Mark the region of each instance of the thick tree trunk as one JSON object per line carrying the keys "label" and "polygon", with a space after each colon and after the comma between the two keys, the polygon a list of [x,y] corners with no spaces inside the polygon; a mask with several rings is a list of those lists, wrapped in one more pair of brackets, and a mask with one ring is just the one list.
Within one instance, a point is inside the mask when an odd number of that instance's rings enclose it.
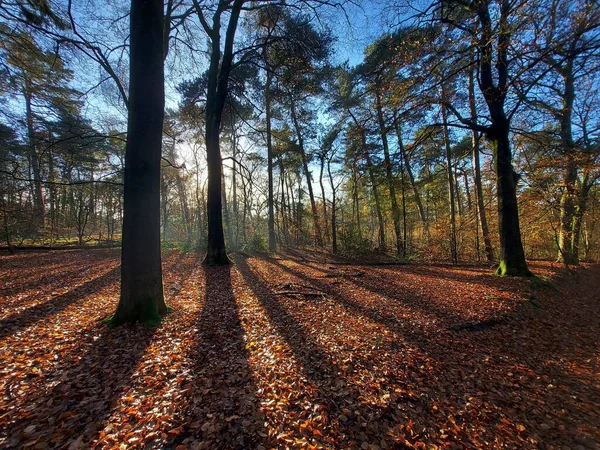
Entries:
{"label": "thick tree trunk", "polygon": [[579,264],[579,254],[580,240],[583,220],[586,211],[590,191],[593,184],[588,183],[588,177],[584,175],[574,214],[573,220],[572,231],[571,252],[572,264]]}
{"label": "thick tree trunk", "polygon": [[502,276],[531,276],[525,258],[521,237],[517,198],[517,175],[513,169],[511,161],[511,153],[509,137],[509,123],[503,113],[492,117],[492,123],[486,135],[492,143],[496,168],[498,204],[498,209],[500,244],[500,264],[496,273]]}
{"label": "thick tree trunk", "polygon": [[220,149],[220,132],[222,115],[228,93],[228,86],[233,60],[233,50],[234,40],[243,0],[236,0],[232,3],[223,50],[220,44],[221,31],[220,27],[223,10],[220,5],[213,17],[213,26],[210,32],[211,44],[210,64],[208,74],[205,120],[205,142],[207,154],[207,170],[208,174],[207,193],[208,236],[207,251],[203,264],[210,265],[225,265],[230,263],[226,253],[223,225],[222,198],[222,187],[221,183],[222,171],[222,159]]}
{"label": "thick tree trunk", "polygon": [[[512,36],[508,20],[512,10],[509,0],[500,0],[498,22],[497,40],[490,12],[491,4],[487,2],[474,3],[480,26],[480,37],[477,41],[479,53],[479,84],[490,113],[491,123],[485,130],[487,137],[491,142],[493,148],[497,181],[498,211],[500,243],[500,263],[496,273],[502,276],[532,276],[526,262],[521,238],[517,198],[517,174],[513,171],[509,134],[510,123],[503,108],[508,90],[509,71],[508,66],[510,61],[508,55]],[[497,86],[494,82],[493,66],[497,73]]]}
{"label": "thick tree trunk", "polygon": [[226,253],[223,223],[222,202],[222,161],[219,144],[219,131],[220,119],[216,117],[216,112],[214,109],[210,112],[207,104],[206,144],[208,181],[207,186],[207,205],[208,235],[207,252],[205,257],[203,263],[209,265],[225,265],[230,263]]}
{"label": "thick tree trunk", "polygon": [[124,208],[121,271],[121,295],[112,323],[117,324],[134,321],[155,322],[168,311],[163,294],[160,242],[160,169],[164,108],[163,14],[163,0],[132,0],[130,19],[130,78],[128,128],[125,160],[124,191]]}
{"label": "thick tree trunk", "polygon": [[402,236],[400,222],[400,213],[396,197],[392,166],[387,137],[387,132],[384,119],[380,93],[378,87],[376,87],[376,109],[379,127],[384,153],[384,164],[386,171],[386,176],[390,198],[391,199],[392,215],[396,240],[396,251],[398,255],[403,256],[403,250],[404,246],[402,240]]}
{"label": "thick tree trunk", "polygon": [[563,184],[563,191],[560,203],[560,216],[558,260],[563,262],[568,265],[577,264],[576,258],[574,258],[572,245],[573,239],[573,229],[577,198],[577,181],[578,169],[575,160],[575,147],[572,134],[572,114],[575,95],[573,69],[573,61],[569,60],[565,66],[563,72],[564,87],[563,98],[563,105],[560,116],[560,133],[562,150],[564,155]]}

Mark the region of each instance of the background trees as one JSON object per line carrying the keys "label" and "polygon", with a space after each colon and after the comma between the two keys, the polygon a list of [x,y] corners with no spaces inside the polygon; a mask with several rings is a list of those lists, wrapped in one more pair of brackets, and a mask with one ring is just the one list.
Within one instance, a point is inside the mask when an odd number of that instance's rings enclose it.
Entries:
{"label": "background trees", "polygon": [[[520,4],[483,0],[467,5],[459,1],[435,3],[416,20],[404,16],[404,25],[391,27],[364,49],[363,59],[352,57],[335,40],[340,30],[332,29],[323,2],[265,5],[243,2],[165,2],[163,34],[168,118],[161,132],[160,195],[157,208],[163,245],[208,248],[207,263],[227,263],[225,247],[265,251],[288,246],[311,245],[338,252],[381,251],[403,258],[500,263],[500,274],[527,275],[525,257],[556,257],[571,265],[595,255],[598,187],[598,5],[594,2],[539,1]],[[24,12],[17,6],[2,6],[2,151],[2,241],[15,245],[111,244],[122,240],[125,121],[132,81],[124,69],[132,57],[126,38],[128,5],[117,2],[105,10],[68,6]],[[115,36],[102,36],[93,17],[115,22]]]}

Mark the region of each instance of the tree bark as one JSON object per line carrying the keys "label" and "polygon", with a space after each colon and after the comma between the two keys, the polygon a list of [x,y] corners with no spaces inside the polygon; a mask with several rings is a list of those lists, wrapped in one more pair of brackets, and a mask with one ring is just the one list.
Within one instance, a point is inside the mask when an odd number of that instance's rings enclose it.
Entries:
{"label": "tree bark", "polygon": [[361,228],[359,200],[358,189],[358,173],[356,161],[356,157],[353,157],[352,166],[352,176],[353,184],[352,182],[353,187],[352,192],[353,190],[353,209],[356,214],[356,218],[357,232],[359,240],[362,240],[362,233]]}
{"label": "tree bark", "polygon": [[323,207],[323,220],[325,231],[325,241],[328,243],[330,239],[330,234],[329,230],[328,217],[325,192],[323,180],[324,169],[325,163],[325,155],[320,155],[320,166],[319,181],[321,192]]}
{"label": "tree bark", "polygon": [[331,169],[331,162],[330,158],[327,162],[327,166],[328,174],[332,192],[332,198],[331,219],[331,223],[332,231],[331,229],[332,241],[332,251],[335,255],[338,251],[337,240],[337,234],[336,211],[336,188],[334,183],[332,174]]}
{"label": "tree bark", "polygon": [[395,191],[392,166],[387,137],[387,132],[383,115],[383,110],[381,100],[381,96],[378,85],[375,89],[376,109],[379,127],[384,153],[384,164],[386,171],[386,176],[390,198],[391,199],[392,215],[396,240],[396,249],[397,255],[404,256],[403,251],[402,234],[400,224],[400,214]]}
{"label": "tree bark", "polygon": [[428,225],[427,218],[418,187],[416,183],[413,171],[405,146],[404,147],[400,126],[396,117],[395,116],[396,126],[396,130],[399,149],[402,155],[402,158],[404,162],[404,166],[408,175],[411,187],[415,200],[425,235],[428,235]]}
{"label": "tree bark", "polygon": [[489,128],[487,135],[492,144],[496,169],[497,186],[500,245],[500,264],[497,270],[497,274],[503,276],[531,276],[525,258],[521,237],[516,189],[517,175],[514,171],[511,162],[511,153],[509,137],[509,123],[503,113],[492,118],[492,124]]}
{"label": "tree bark", "polygon": [[[479,59],[480,87],[489,110],[491,123],[485,131],[487,138],[491,141],[494,155],[497,183],[499,229],[500,241],[500,263],[496,273],[501,276],[531,276],[525,258],[520,229],[516,187],[517,175],[512,168],[512,156],[509,137],[510,124],[504,109],[504,105],[507,93],[509,76],[508,69],[509,60],[508,53],[512,36],[508,21],[511,8],[509,0],[500,0],[498,23],[498,30],[494,31],[488,2],[481,2],[476,4],[481,31],[479,42]],[[496,68],[498,82],[494,83],[493,66]],[[493,42],[497,42],[497,47],[493,48]]]}
{"label": "tree bark", "polygon": [[294,99],[290,95],[290,101],[291,113],[297,137],[302,163],[303,169],[307,183],[309,198],[311,205],[311,210],[313,218],[313,223],[315,230],[316,241],[317,245],[321,247],[323,246],[323,242],[317,209],[312,186],[312,178],[308,166],[308,161],[304,145],[304,141],[302,135],[302,131],[296,115]]}
{"label": "tree bark", "polygon": [[25,98],[26,116],[29,149],[29,157],[31,162],[31,166],[33,178],[33,200],[35,217],[34,222],[43,228],[45,221],[45,208],[42,184],[40,163],[38,154],[37,143],[37,139],[35,134],[33,113],[32,104],[32,96],[27,86],[27,82],[23,93]]}
{"label": "tree bark", "polygon": [[571,252],[572,264],[579,264],[579,255],[580,239],[583,221],[587,206],[590,191],[593,185],[593,183],[588,182],[588,175],[584,174],[581,184],[581,188],[574,213],[572,231]]}
{"label": "tree bark", "polygon": [[[276,251],[274,206],[273,179],[273,152],[272,143],[271,120],[271,90],[272,74],[267,64],[266,67],[265,98],[266,130],[267,152],[268,187],[268,239],[269,251],[272,252]],[[267,58],[265,49],[265,65]]]}
{"label": "tree bark", "polygon": [[[451,151],[447,121],[447,114],[446,107],[442,103],[441,107],[443,122],[443,134],[447,167],[448,192],[450,213],[450,250],[452,263],[457,265],[458,259],[456,228],[455,192],[454,183],[454,173],[452,163]],[[442,100],[445,101],[445,94],[443,84],[442,87]]]}
{"label": "tree bark", "polygon": [[163,294],[160,242],[160,169],[164,108],[163,10],[163,0],[132,0],[130,19],[130,78],[127,140],[125,157],[124,192],[124,208],[121,271],[121,295],[112,323],[117,324],[134,321],[155,322],[168,311]]}
{"label": "tree bark", "polygon": [[[231,7],[228,26],[226,31],[224,48],[220,49],[221,15],[226,8],[225,1],[221,0],[213,19],[213,25],[210,31],[211,45],[211,54],[208,75],[205,119],[205,142],[207,154],[207,169],[208,173],[207,194],[208,235],[207,252],[202,264],[211,265],[225,265],[230,263],[226,251],[223,225],[222,194],[221,178],[222,174],[222,159],[220,149],[220,134],[222,115],[228,93],[228,86],[233,60],[233,48],[235,35],[241,10],[244,0],[235,0]],[[203,18],[200,8],[197,13]]]}
{"label": "tree bark", "polygon": [[[480,145],[479,147],[480,138],[479,133],[475,130],[471,130],[472,140],[472,156],[474,172],[474,177],[475,191],[477,206],[477,210],[481,227],[487,261],[491,265],[494,261],[493,249],[491,242],[484,201],[481,177],[480,158]],[[471,120],[476,124],[477,118],[477,113],[475,97],[475,79],[474,70],[474,66],[469,72],[468,86],[469,96],[469,103]],[[472,53],[472,61],[474,61],[474,53]]]}
{"label": "tree bark", "polygon": [[564,82],[563,103],[563,107],[560,113],[560,134],[562,149],[564,157],[563,182],[563,191],[560,203],[560,216],[558,260],[568,265],[577,264],[576,259],[573,254],[573,230],[577,199],[577,183],[578,169],[575,160],[575,147],[572,134],[572,117],[573,105],[575,97],[573,67],[573,62],[571,58],[566,64],[562,72]]}
{"label": "tree bark", "polygon": [[379,251],[384,252],[386,251],[385,228],[379,195],[377,188],[375,173],[371,158],[367,148],[366,136],[364,128],[361,128],[361,143],[365,160],[367,165],[367,169],[372,186],[379,226]]}

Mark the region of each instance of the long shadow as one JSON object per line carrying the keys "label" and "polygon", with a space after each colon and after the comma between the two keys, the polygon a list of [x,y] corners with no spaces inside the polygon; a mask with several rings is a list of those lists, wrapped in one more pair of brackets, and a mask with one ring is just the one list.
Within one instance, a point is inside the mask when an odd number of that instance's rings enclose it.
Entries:
{"label": "long shadow", "polygon": [[89,347],[80,358],[75,355],[58,370],[46,376],[38,384],[55,386],[45,393],[43,388],[32,392],[8,412],[10,419],[0,430],[0,435],[6,435],[5,448],[26,448],[37,443],[43,448],[92,448],[91,443],[103,428],[111,412],[130,384],[132,375],[154,336],[154,331],[139,325],[123,326],[115,329],[99,324],[86,335],[87,339],[81,342],[81,347]]}
{"label": "long shadow", "polygon": [[[395,303],[399,303],[413,310],[421,312],[425,314],[432,315],[441,322],[441,326],[452,327],[463,324],[470,323],[470,319],[469,314],[461,314],[457,309],[435,301],[435,300],[423,295],[411,286],[396,284],[392,278],[384,276],[387,274],[371,271],[367,277],[345,277],[346,281],[388,300]],[[485,321],[488,322],[495,321],[499,323],[505,321],[510,317],[510,313],[505,311],[495,313],[488,311],[494,315]],[[437,281],[432,274],[432,282],[443,283],[440,279],[446,277],[438,277]],[[443,291],[443,285],[439,287]],[[299,272],[295,272],[299,276]]]}
{"label": "long shadow", "polygon": [[253,380],[244,339],[244,329],[240,320],[232,285],[230,266],[222,267],[203,267],[206,284],[204,305],[197,323],[197,344],[191,351],[193,377],[190,381],[191,391],[188,396],[190,400],[185,409],[182,432],[176,437],[172,445],[186,445],[197,442],[203,442],[204,448],[227,449],[249,449],[258,447],[267,435],[264,426],[264,418],[256,394],[257,388]]}
{"label": "long shadow", "polygon": [[[59,289],[67,283],[72,283],[81,277],[85,277],[85,272],[92,267],[85,265],[73,265],[77,267],[66,270],[62,267],[60,271],[49,273],[42,273],[35,277],[31,277],[27,279],[19,279],[15,286],[4,289],[0,289],[0,297],[4,297],[5,304],[1,305],[0,309],[13,308],[26,303],[44,292],[51,292],[55,289]],[[23,295],[18,295],[27,291],[34,291]],[[17,296],[19,298],[9,298]]]}
{"label": "long shadow", "polygon": [[[467,283],[471,283],[489,286],[490,282],[504,289],[510,289],[514,284],[515,279],[507,277],[506,278],[494,276],[493,271],[484,269],[480,267],[469,267],[438,264],[426,264],[415,266],[403,266],[402,270],[415,275],[423,275],[435,278]],[[468,273],[460,272],[459,271],[469,270],[469,272],[477,271],[478,275]]]}
{"label": "long shadow", "polygon": [[120,272],[120,266],[117,266],[102,275],[75,288],[66,293],[26,309],[18,313],[1,320],[0,321],[0,340],[14,334],[38,321],[48,319],[49,317],[59,313],[76,302],[110,284],[118,281]]}
{"label": "long shadow", "polygon": [[[337,436],[336,446],[343,448],[354,446],[365,439],[364,430],[367,425],[372,433],[382,435],[399,423],[394,415],[396,406],[380,407],[366,402],[359,389],[348,381],[345,377],[340,376],[340,369],[327,353],[309,337],[302,325],[271,295],[271,288],[255,274],[243,257],[237,256],[235,260],[236,266],[248,285],[264,308],[270,320],[274,325],[277,331],[289,346],[302,365],[304,375],[318,388],[317,401],[325,407],[328,416],[331,420],[328,431]],[[396,442],[396,448],[409,448]],[[364,424],[365,417],[369,417],[369,424]],[[350,409],[347,405],[353,405]]]}
{"label": "long shadow", "polygon": [[67,270],[77,268],[81,271],[100,266],[117,260],[117,256],[116,252],[96,251],[92,253],[88,253],[81,251],[75,251],[66,255],[59,253],[52,253],[36,258],[37,255],[32,255],[27,259],[23,260],[21,264],[13,264],[9,261],[0,260],[0,285],[16,282],[14,287],[6,288],[0,290],[0,295],[13,295],[19,292],[18,289],[24,290],[36,283],[41,283],[45,277],[52,277],[59,276]]}
{"label": "long shadow", "polygon": [[[539,375],[558,377],[575,392],[583,394],[592,399],[599,399],[599,389],[565,372],[548,367],[546,361],[557,356],[553,354],[557,348],[551,344],[549,348],[536,348],[535,342],[540,338],[533,329],[529,333],[527,320],[539,320],[539,317],[516,317],[514,322],[508,327],[502,327],[489,334],[484,333],[469,336],[469,333],[460,333],[443,338],[439,335],[429,335],[415,329],[415,326],[397,319],[392,312],[385,314],[378,310],[370,308],[350,299],[338,289],[290,268],[276,260],[267,261],[294,276],[323,290],[332,296],[332,300],[357,313],[387,327],[431,357],[435,358],[443,369],[439,377],[453,376],[452,373],[459,368],[471,370],[480,367],[481,354],[488,354],[497,364],[490,373],[483,374],[477,379],[463,378],[462,385],[455,385],[456,392],[462,391],[466,394],[463,398],[478,391],[486,392],[495,382],[511,379],[513,370],[523,368],[525,372],[532,369]],[[526,411],[536,406],[536,400],[545,389],[545,384],[538,380],[530,380],[531,385],[520,385],[519,395],[496,400],[498,405],[503,408],[503,414],[508,417],[515,413],[514,421],[526,420],[523,416],[519,417],[518,410]],[[564,408],[588,423],[593,423],[590,410],[585,405],[569,396],[560,396],[553,400],[562,402]],[[461,355],[462,361],[455,360],[458,346],[468,350]],[[491,416],[490,420],[499,421],[498,416]],[[483,380],[491,377],[489,386]],[[553,396],[551,392],[545,392],[547,396]],[[537,358],[530,358],[537,353]]]}
{"label": "long shadow", "polygon": [[423,346],[424,340],[424,334],[409,328],[406,323],[397,319],[392,312],[385,314],[375,309],[363,305],[350,299],[328,283],[308,276],[302,272],[292,269],[278,261],[269,259],[268,262],[276,266],[289,274],[317,287],[324,292],[330,294],[335,302],[339,303],[346,308],[385,326],[407,340],[415,344],[420,348],[424,350]]}

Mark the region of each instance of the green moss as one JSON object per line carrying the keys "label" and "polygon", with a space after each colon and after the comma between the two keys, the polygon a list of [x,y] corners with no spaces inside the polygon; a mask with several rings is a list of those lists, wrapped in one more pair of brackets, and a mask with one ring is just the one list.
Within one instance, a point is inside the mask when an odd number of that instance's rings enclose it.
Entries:
{"label": "green moss", "polygon": [[[157,309],[156,304],[157,302],[152,299],[147,299],[136,303],[137,308],[136,308],[128,314],[123,314],[119,307],[115,314],[105,319],[106,323],[110,326],[113,327],[122,325],[126,323],[140,323],[145,326],[152,328],[160,327],[162,319]],[[167,313],[171,312],[171,308],[167,308]]]}
{"label": "green moss", "polygon": [[532,277],[533,275],[526,266],[522,267],[518,266],[514,267],[507,265],[506,261],[501,260],[499,265],[495,272],[496,276],[507,277]]}

